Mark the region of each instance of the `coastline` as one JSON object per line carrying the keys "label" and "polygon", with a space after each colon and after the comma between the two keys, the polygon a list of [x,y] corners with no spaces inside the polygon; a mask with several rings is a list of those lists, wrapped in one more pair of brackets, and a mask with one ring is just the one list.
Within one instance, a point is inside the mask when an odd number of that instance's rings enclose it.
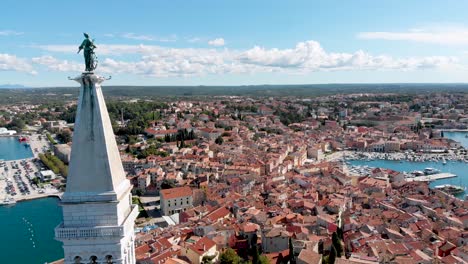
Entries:
{"label": "coastline", "polygon": [[446,132],[468,132],[468,129],[438,129],[438,130]]}
{"label": "coastline", "polygon": [[45,194],[39,194],[24,196],[16,198],[15,199],[16,202],[20,202],[33,200],[46,198],[53,197],[58,198],[60,201],[63,194],[62,192],[57,192],[59,193]]}
{"label": "coastline", "polygon": [[[19,164],[22,162],[28,162],[33,164],[31,168],[34,170],[32,173],[36,173],[40,169],[34,165],[34,159],[37,159],[39,154],[43,152],[43,148],[49,148],[51,147],[48,141],[43,138],[42,140],[39,140],[39,134],[35,134],[31,135],[28,135],[29,141],[28,140],[31,156],[26,158],[14,159],[4,159],[3,161],[9,166],[14,163]],[[31,194],[20,194],[12,197],[16,202],[27,201],[45,198],[51,197],[55,197],[61,200],[63,193],[56,189],[47,186],[42,194],[37,191],[31,191]],[[17,138],[22,136],[20,135],[2,135],[2,137],[12,137]],[[23,177],[23,181],[29,185],[27,180]],[[12,177],[11,172],[8,172],[9,177]],[[1,190],[0,194],[4,194]]]}

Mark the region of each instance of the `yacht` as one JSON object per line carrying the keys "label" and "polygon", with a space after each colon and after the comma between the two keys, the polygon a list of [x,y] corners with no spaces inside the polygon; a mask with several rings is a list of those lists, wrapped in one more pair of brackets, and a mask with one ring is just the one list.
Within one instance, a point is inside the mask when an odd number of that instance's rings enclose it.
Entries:
{"label": "yacht", "polygon": [[440,190],[447,193],[452,194],[457,194],[462,193],[466,190],[466,186],[465,188],[461,186],[453,185],[449,184],[445,184],[443,185],[439,185],[434,187],[435,189]]}
{"label": "yacht", "polygon": [[422,176],[426,174],[422,171],[419,171],[415,170],[410,173],[413,174],[415,176]]}
{"label": "yacht", "polygon": [[433,168],[425,168],[423,172],[424,172],[425,175],[429,175],[436,174],[440,173],[440,170]]}
{"label": "yacht", "polygon": [[16,202],[14,198],[6,197],[5,197],[3,201],[0,201],[0,205],[12,205],[16,204]]}

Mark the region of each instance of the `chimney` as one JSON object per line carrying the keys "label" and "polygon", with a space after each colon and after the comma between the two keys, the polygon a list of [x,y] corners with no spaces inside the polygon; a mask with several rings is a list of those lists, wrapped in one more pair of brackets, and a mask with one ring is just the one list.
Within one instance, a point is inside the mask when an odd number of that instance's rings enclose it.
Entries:
{"label": "chimney", "polygon": [[206,246],[207,245],[203,244],[203,251],[206,252]]}

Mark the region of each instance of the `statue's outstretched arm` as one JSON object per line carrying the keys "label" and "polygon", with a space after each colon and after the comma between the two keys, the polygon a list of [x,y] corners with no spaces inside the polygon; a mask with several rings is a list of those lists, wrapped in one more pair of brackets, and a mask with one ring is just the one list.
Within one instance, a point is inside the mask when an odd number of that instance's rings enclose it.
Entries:
{"label": "statue's outstretched arm", "polygon": [[79,49],[77,53],[79,53],[83,48],[86,44],[85,42],[87,41],[85,39],[79,47]]}

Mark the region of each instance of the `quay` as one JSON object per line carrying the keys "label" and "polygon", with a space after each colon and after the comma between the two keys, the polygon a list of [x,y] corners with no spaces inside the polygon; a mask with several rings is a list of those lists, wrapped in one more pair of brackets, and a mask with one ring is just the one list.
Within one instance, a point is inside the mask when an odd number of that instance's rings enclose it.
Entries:
{"label": "quay", "polygon": [[408,178],[406,178],[406,181],[410,182],[415,181],[431,182],[436,180],[443,179],[452,178],[457,177],[457,175],[450,173],[439,173],[437,174],[427,175],[414,177]]}

